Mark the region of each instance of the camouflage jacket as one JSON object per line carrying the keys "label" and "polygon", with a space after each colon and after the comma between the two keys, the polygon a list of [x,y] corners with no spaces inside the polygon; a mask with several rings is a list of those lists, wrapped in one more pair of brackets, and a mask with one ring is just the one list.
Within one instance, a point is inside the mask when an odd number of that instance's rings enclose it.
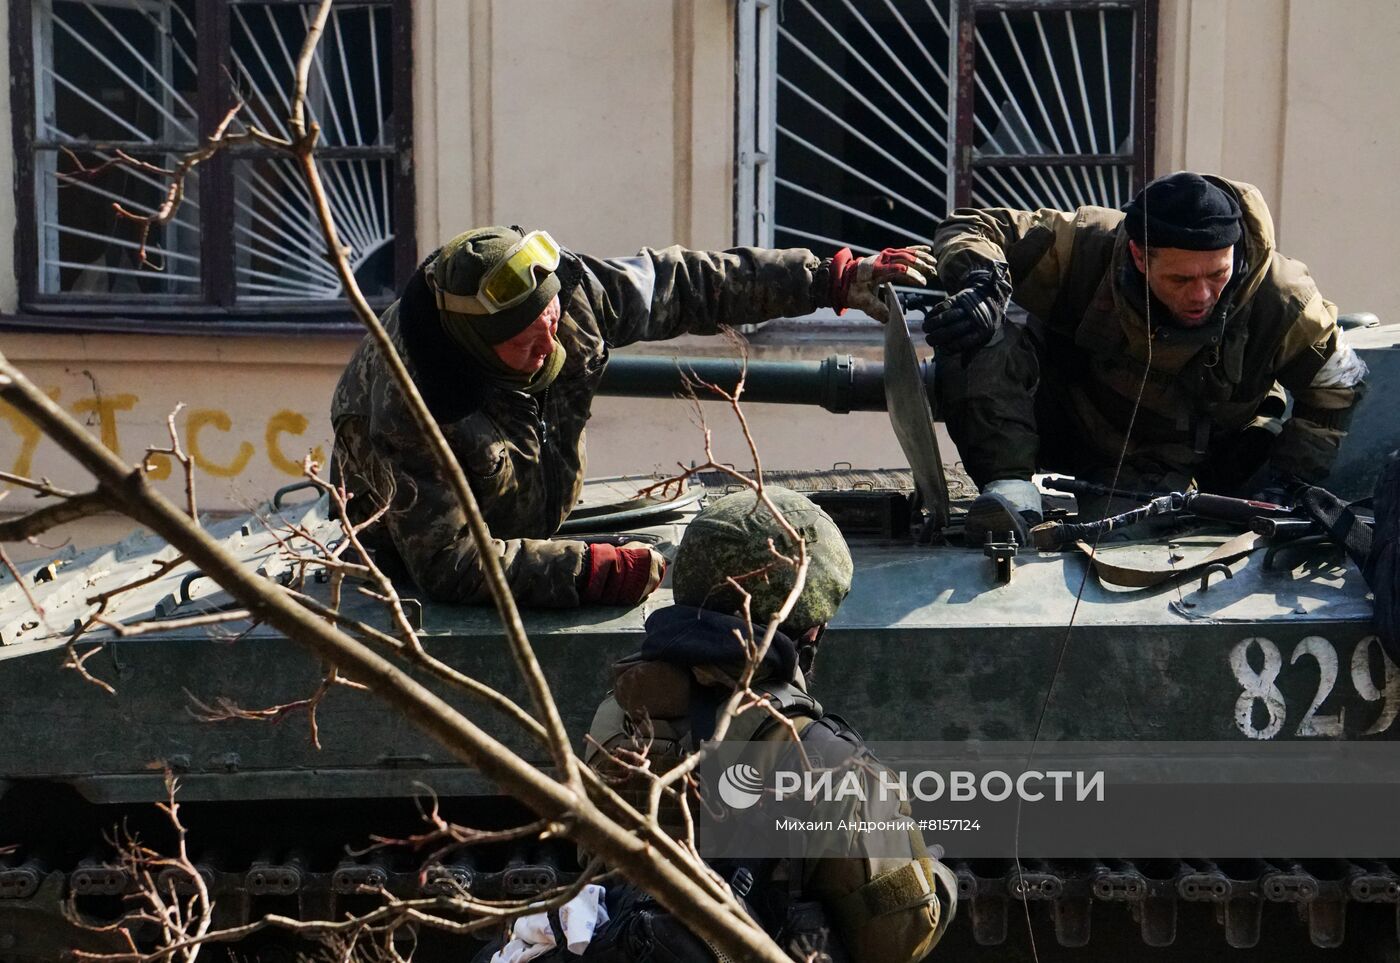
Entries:
{"label": "camouflage jacket", "polygon": [[[1237,274],[1221,299],[1226,305],[1216,319],[1195,330],[1159,323],[1149,338],[1142,297],[1129,290],[1130,262],[1122,211],[1087,206],[1074,212],[958,209],[941,224],[933,243],[941,280],[949,290],[959,290],[968,272],[993,260],[1008,264],[1013,282],[1013,300],[1043,323],[1048,349],[1041,376],[1065,379],[1083,442],[1111,464],[1122,451],[1129,418],[1135,415],[1130,460],[1148,460],[1175,467],[1199,465],[1208,450],[1228,447],[1230,436],[1253,423],[1281,432],[1272,449],[1271,462],[1277,470],[1315,482],[1327,475],[1364,384],[1365,366],[1344,342],[1335,306],[1321,296],[1305,265],[1275,251],[1273,222],[1257,188],[1212,177],[1237,197],[1243,212],[1245,237],[1237,248]],[[1293,397],[1292,417],[1282,423],[1282,387]],[[1134,405],[1142,385],[1141,407]]]}
{"label": "camouflage jacket", "polygon": [[[772,875],[746,897],[761,923],[792,952],[783,935],[783,908],[792,895],[819,902],[847,954],[831,953],[834,959],[907,963],[922,960],[941,939],[956,913],[957,883],[951,869],[930,855],[904,795],[871,792],[869,800],[845,799],[822,806],[820,813],[760,805],[751,827],[783,815],[822,820],[835,818],[882,827],[856,837],[816,833],[805,838],[794,858],[776,860]],[[649,615],[642,650],[614,665],[615,686],[597,709],[581,754],[586,764],[635,807],[647,807],[649,780],[618,764],[617,750],[637,751],[643,741],[652,773],[665,773],[713,736],[713,727],[747,659],[740,638],[761,638],[767,626],[750,625],[735,616],[683,606],[670,606]],[[775,631],[768,655],[756,669],[753,686],[768,697],[768,711],[751,706],[733,716],[723,740],[733,750],[750,745],[738,756],[766,773],[783,766],[793,734],[839,780],[854,770],[873,780],[880,766],[858,733],[838,717],[828,715],[806,691],[794,641]],[[688,824],[674,800],[666,799],[657,812],[662,830],[684,839]],[[719,863],[714,866],[726,878],[731,868]],[[775,719],[773,712],[790,720],[792,729]]]}
{"label": "camouflage jacket", "polygon": [[[382,319],[469,481],[495,539],[493,545],[518,603],[532,607],[567,607],[579,604],[578,582],[586,551],[583,542],[550,539],[578,499],[586,468],[584,431],[611,347],[690,334],[716,333],[721,325],[740,325],[807,313],[828,303],[827,264],[806,249],[700,252],[671,247],[626,258],[599,259],[567,252],[560,267],[562,315],[557,335],[568,355],[556,380],[538,396],[507,389],[483,376],[444,333],[421,267]],[[365,532],[366,544],[393,566],[394,556],[421,590],[435,600],[480,603],[490,601],[476,548],[466,522],[375,346],[367,338],[355,352],[333,394],[332,411],[337,465],[351,492],[355,518],[365,519],[387,504],[383,517]]]}

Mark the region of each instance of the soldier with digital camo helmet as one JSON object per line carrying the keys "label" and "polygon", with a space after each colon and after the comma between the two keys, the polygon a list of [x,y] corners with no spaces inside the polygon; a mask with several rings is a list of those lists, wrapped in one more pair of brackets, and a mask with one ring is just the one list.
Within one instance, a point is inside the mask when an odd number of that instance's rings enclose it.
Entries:
{"label": "soldier with digital camo helmet", "polygon": [[[664,772],[714,734],[718,713],[729,698],[748,659],[741,637],[760,638],[793,589],[795,569],[774,559],[772,551],[795,552],[783,527],[752,490],[723,496],[705,508],[688,527],[675,558],[672,579],[675,604],[650,615],[641,651],[614,666],[615,687],[596,713],[585,752],[588,763],[630,800],[645,807],[648,783],[617,763],[612,751],[646,744],[651,771]],[[853,856],[711,862],[714,869],[737,887],[764,928],[798,959],[900,963],[922,959],[942,936],[955,911],[956,882],[949,870],[930,856],[917,828],[895,828],[874,842],[864,838]],[[805,542],[809,565],[804,587],[757,669],[752,688],[793,725],[809,758],[848,761],[868,776],[878,766],[858,734],[838,716],[828,715],[807,691],[805,678],[824,630],[850,589],[854,567],[845,539],[830,517],[803,495],[769,485],[764,493]],[[626,912],[584,960],[711,960],[713,956],[655,905],[628,896]],[[752,707],[734,717],[723,741],[736,746],[791,740],[792,730],[762,708]],[[872,801],[849,819],[891,823],[909,812],[906,801]],[[681,811],[673,804],[662,808],[662,826],[675,835],[682,833]],[[647,955],[662,933],[670,948],[666,955]],[[738,580],[748,595],[748,622],[744,617],[744,597],[730,580]],[[619,944],[632,946],[632,955],[610,955]]]}
{"label": "soldier with digital camo helmet", "polygon": [[[635,342],[717,332],[721,325],[756,324],[776,317],[805,315],[820,307],[856,307],[878,316],[885,310],[875,290],[884,281],[921,285],[933,274],[927,248],[897,248],[855,259],[848,248],[825,260],[805,249],[739,249],[723,252],[644,249],[634,257],[601,259],[563,249],[545,232],[492,226],[460,234],[426,259],[382,320],[475,492],[516,600],[527,607],[636,603],[658,585],[664,568],[662,557],[648,548],[551,539],[579,496],[586,467],[583,431],[611,349]],[[332,411],[337,469],[352,494],[352,514],[361,521],[386,507],[381,519],[363,533],[365,542],[389,569],[405,571],[428,596],[441,601],[483,602],[489,599],[476,546],[460,510],[374,344],[366,340],[353,356],[334,393]]]}
{"label": "soldier with digital camo helmet", "polygon": [[[1272,494],[1292,479],[1316,482],[1327,475],[1363,390],[1366,367],[1345,341],[1334,305],[1322,297],[1304,265],[1275,250],[1274,226],[1259,190],[1246,184],[1181,171],[1150,183],[1123,211],[1085,206],[1074,212],[958,209],[941,223],[933,245],[940,277],[951,297],[927,312],[923,328],[937,352],[939,410],[981,495],[969,511],[967,532],[974,541],[991,529],[1023,532],[1040,518],[1040,495],[1029,479],[1036,470],[1064,471],[1095,482],[1110,483],[1122,456],[1119,488],[1183,491],[1190,484],[1224,494]],[[1032,315],[1031,326],[1002,324],[1010,299]],[[1287,419],[1285,390],[1293,402]]]}

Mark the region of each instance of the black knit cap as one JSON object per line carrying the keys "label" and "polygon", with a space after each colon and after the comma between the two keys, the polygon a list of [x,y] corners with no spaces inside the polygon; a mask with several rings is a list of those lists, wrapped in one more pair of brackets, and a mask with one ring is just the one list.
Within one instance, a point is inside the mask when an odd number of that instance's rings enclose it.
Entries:
{"label": "black knit cap", "polygon": [[1182,171],[1154,179],[1125,208],[1126,216],[1125,225],[1129,238],[1141,245],[1200,251],[1220,250],[1235,245],[1242,237],[1242,210],[1231,192],[1195,173]]}

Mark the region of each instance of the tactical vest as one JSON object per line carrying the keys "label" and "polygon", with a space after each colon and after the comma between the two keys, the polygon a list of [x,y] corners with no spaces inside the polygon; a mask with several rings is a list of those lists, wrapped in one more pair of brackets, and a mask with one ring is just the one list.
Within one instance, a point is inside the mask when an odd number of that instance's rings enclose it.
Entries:
{"label": "tactical vest", "polygon": [[[767,929],[799,960],[817,942],[830,963],[872,959],[897,963],[921,959],[941,938],[956,911],[957,882],[950,869],[925,854],[921,838],[911,839],[910,859],[853,858],[825,860],[820,902],[804,890],[812,867],[768,860],[716,867],[726,879],[748,879],[753,888],[744,892]],[[691,718],[681,713],[643,721],[629,715],[611,692],[593,718],[585,761],[624,798],[645,812],[648,782],[616,764],[610,754],[633,744],[649,745],[647,756],[653,772],[666,772],[696,749]],[[766,694],[779,715],[792,721],[808,751],[830,759],[837,756],[823,751],[823,742],[859,736],[839,717],[825,713],[819,703],[797,684],[755,683],[754,689]],[[732,719],[725,742],[746,742],[787,738],[788,729],[770,712],[752,708]],[[663,801],[660,814],[662,829],[679,838],[685,828],[678,806]]]}
{"label": "tactical vest", "polygon": [[[647,755],[652,772],[667,772],[699,747],[692,737],[690,719],[683,715],[660,716],[651,714],[632,716],[619,704],[615,693],[609,693],[598,709],[590,727],[584,758],[587,765],[595,770],[633,807],[645,812],[648,806],[647,780],[620,767],[611,756],[613,752],[634,745],[649,745]],[[803,690],[792,684],[755,684],[755,689],[767,693],[773,706],[786,718],[808,721],[822,717],[823,711],[819,703]],[[781,725],[769,712],[754,710],[741,713],[732,720],[725,741],[741,743],[767,738]],[[662,829],[676,839],[684,834],[684,821],[677,803],[663,800],[659,816]]]}
{"label": "tactical vest", "polygon": [[1115,277],[1129,256],[1126,237],[1118,229],[1122,212],[1086,207],[1079,212],[1068,271],[1049,313],[1043,318],[1046,347],[1043,365],[1068,378],[1071,405],[1083,430],[1083,440],[1112,464],[1122,450],[1130,416],[1135,442],[1128,453],[1137,462],[1156,460],[1165,466],[1187,467],[1201,464],[1213,448],[1252,425],[1277,435],[1284,410],[1284,396],[1276,384],[1274,359],[1303,305],[1279,289],[1289,287],[1294,264],[1275,254],[1270,265],[1248,265],[1240,279],[1238,299],[1223,312],[1223,317],[1195,330],[1155,323],[1155,337],[1147,338],[1147,322],[1140,311],[1126,300]]}

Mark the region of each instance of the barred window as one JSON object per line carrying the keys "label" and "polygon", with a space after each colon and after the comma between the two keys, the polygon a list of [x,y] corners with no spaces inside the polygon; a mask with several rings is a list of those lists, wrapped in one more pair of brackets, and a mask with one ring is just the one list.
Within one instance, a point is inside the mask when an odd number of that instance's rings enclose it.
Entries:
{"label": "barred window", "polygon": [[[309,193],[291,160],[253,142],[239,142],[198,166],[184,182],[184,201],[169,222],[152,227],[143,244],[141,225],[117,213],[152,214],[166,202],[173,170],[183,154],[198,146],[241,104],[228,130],[254,126],[285,137],[294,67],[315,6],[298,0],[16,0],[11,9],[17,97],[14,110],[21,220],[18,261],[23,307],[34,312],[120,313],[125,316],[203,314],[247,317],[344,317],[341,284],[328,261]],[[328,199],[358,281],[372,301],[386,303],[414,268],[410,74],[409,0],[365,0],[334,5],[310,72],[306,107],[321,131],[318,154]]]}
{"label": "barred window", "polygon": [[1121,207],[1151,172],[1156,0],[869,0],[737,0],[738,86],[736,233],[740,243],[808,246],[825,255],[844,245],[864,254],[889,244],[926,242],[949,210],[960,205],[1073,208],[1087,203]]}

